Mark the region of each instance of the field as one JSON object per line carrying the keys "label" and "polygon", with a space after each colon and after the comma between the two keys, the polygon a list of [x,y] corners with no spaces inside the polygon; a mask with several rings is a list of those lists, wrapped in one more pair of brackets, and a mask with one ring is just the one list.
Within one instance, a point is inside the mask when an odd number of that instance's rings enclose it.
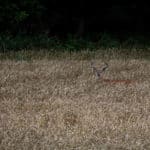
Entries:
{"label": "field", "polygon": [[[56,59],[45,57],[41,59],[28,59],[21,56],[17,57],[18,61],[8,58],[0,61],[0,150],[85,150],[150,150],[150,64],[150,60],[143,58],[136,58],[126,57],[126,59],[110,56],[98,57],[98,54],[94,54],[88,59],[86,52],[81,55],[85,57],[80,58],[80,55],[71,57],[69,56]],[[109,68],[102,74],[102,77],[109,80],[110,82],[106,82],[102,79],[98,79],[92,71],[90,64],[91,60],[95,63],[96,66],[102,66],[105,60],[109,64]],[[130,83],[119,82],[121,80],[130,80]],[[118,82],[111,82],[112,81],[118,81]]]}

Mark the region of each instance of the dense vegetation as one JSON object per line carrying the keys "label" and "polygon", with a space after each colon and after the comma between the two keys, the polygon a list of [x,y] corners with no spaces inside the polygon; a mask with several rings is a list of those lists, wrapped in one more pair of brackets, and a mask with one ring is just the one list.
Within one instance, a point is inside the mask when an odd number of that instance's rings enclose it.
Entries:
{"label": "dense vegetation", "polygon": [[129,2],[123,1],[119,2],[115,1],[107,2],[101,2],[101,4],[95,1],[75,0],[77,1],[42,0],[27,0],[21,1],[17,0],[13,1],[10,0],[0,1],[0,50],[24,49],[36,47],[41,48],[52,48],[75,49],[86,48],[109,47],[121,47],[119,46],[127,47],[142,47],[149,46],[149,35],[148,33],[150,24],[149,21],[150,14],[150,10],[147,3],[141,2],[134,2],[136,1]]}

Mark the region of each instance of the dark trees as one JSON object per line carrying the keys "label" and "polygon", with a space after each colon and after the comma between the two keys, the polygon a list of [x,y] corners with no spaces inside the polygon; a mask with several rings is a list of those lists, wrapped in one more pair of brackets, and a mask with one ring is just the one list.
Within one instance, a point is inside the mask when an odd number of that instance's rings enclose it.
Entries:
{"label": "dark trees", "polygon": [[94,32],[98,33],[107,31],[108,32],[144,32],[146,33],[149,29],[149,25],[150,25],[149,21],[150,13],[149,5],[143,2],[138,2],[134,1],[130,2],[124,1],[104,1],[100,4],[95,1],[77,0],[71,1],[63,0],[65,1],[55,0],[26,0],[22,1],[18,0],[6,0],[4,1],[0,0],[0,33],[7,33],[16,35],[17,34],[35,34],[48,33],[49,36],[57,35],[58,36],[63,36],[68,34],[72,34],[78,37],[80,37],[90,33]]}

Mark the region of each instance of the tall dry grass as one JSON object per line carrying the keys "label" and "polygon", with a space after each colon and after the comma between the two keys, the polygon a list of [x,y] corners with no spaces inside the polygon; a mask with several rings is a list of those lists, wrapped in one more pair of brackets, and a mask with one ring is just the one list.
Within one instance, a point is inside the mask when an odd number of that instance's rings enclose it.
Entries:
{"label": "tall dry grass", "polygon": [[[96,78],[90,67],[90,60],[72,60],[66,59],[56,60],[47,60],[46,58],[42,60],[22,61],[4,60],[0,62],[0,150],[55,150],[74,150],[102,150],[124,150],[122,149],[146,150],[150,150],[150,65],[150,61],[138,59],[129,59],[125,60],[121,59],[108,59],[109,68],[103,75],[103,77],[109,80],[124,80],[128,79],[135,81],[130,84],[118,83],[112,84],[108,82],[104,82]],[[96,65],[101,65],[104,61],[101,59],[95,59],[94,61]]]}

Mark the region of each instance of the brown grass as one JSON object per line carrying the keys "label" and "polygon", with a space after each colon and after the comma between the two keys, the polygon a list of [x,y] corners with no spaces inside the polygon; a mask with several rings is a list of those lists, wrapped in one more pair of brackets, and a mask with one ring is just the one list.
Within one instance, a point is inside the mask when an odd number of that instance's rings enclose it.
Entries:
{"label": "brown grass", "polygon": [[[22,61],[4,60],[0,62],[0,150],[55,150],[53,149],[60,150],[102,150],[124,150],[128,149],[141,150],[150,150],[150,65],[150,61],[138,59],[119,60],[115,59],[108,60],[109,68],[102,76],[108,80],[132,80],[135,82],[128,84],[124,84],[121,82],[117,82],[117,84],[113,84],[96,79],[90,67],[90,60],[71,60],[67,59],[61,60],[52,60],[42,59],[44,60]],[[104,61],[101,59],[97,59],[93,61],[100,65]]]}

